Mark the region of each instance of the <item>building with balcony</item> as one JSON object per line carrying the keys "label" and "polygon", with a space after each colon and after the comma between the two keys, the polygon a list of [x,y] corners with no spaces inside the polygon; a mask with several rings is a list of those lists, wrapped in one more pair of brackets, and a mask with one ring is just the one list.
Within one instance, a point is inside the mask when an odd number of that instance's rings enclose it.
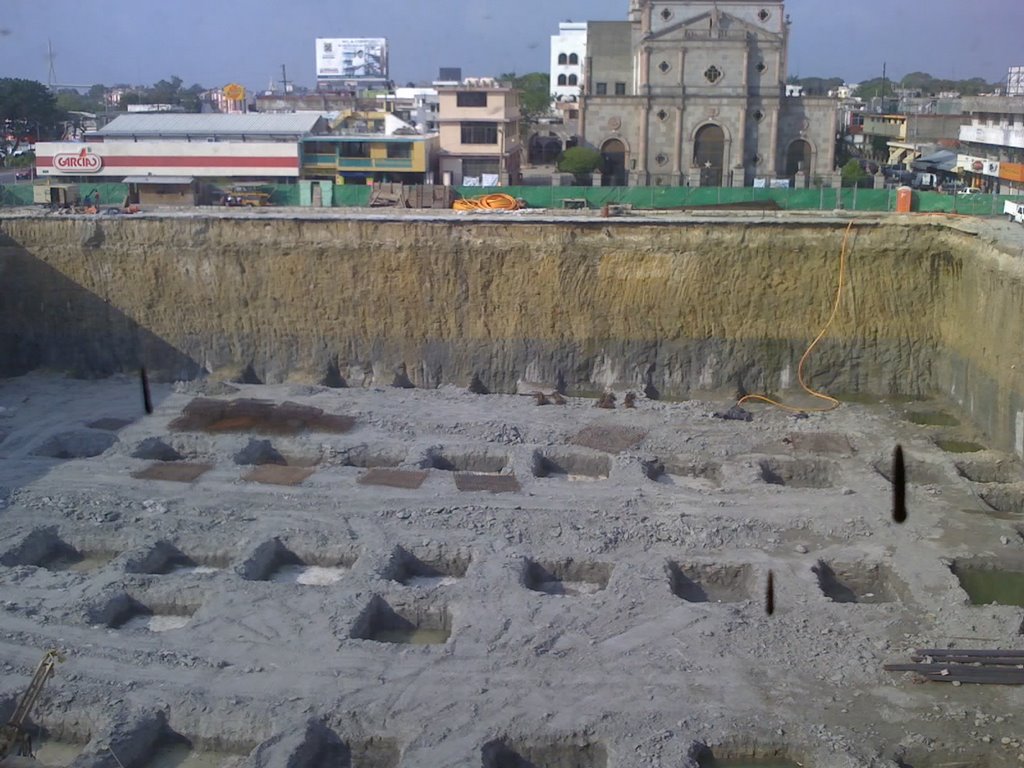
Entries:
{"label": "building with balcony", "polygon": [[628,22],[589,22],[580,129],[585,144],[599,149],[605,158],[604,184],[744,186],[769,182],[805,187],[817,180],[831,180],[834,169],[837,102],[831,97],[786,96],[787,59],[790,23],[780,0],[630,0]]}
{"label": "building with balcony", "polygon": [[301,157],[302,175],[304,179],[330,180],[338,184],[363,184],[377,182],[416,184],[430,184],[434,181],[439,139],[437,134],[421,135],[349,134],[311,137],[301,143]]}
{"label": "building with balcony", "polygon": [[439,170],[443,184],[492,186],[516,184],[520,177],[522,147],[520,137],[520,91],[488,79],[467,79],[460,87],[438,88],[440,139]]}
{"label": "building with balcony", "polygon": [[1024,98],[989,96],[962,99],[965,116],[971,121],[960,128],[960,149],[958,157],[958,166],[968,182],[983,189],[1004,193],[1024,193]]}

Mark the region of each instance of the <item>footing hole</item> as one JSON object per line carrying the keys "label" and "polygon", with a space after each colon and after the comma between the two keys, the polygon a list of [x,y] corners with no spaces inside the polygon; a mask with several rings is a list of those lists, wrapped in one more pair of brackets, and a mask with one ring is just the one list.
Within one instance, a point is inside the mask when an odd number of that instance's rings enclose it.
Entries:
{"label": "footing hole", "polygon": [[678,597],[688,602],[705,602],[726,603],[741,602],[751,599],[753,572],[750,565],[709,564],[686,564],[670,561],[667,567],[671,591]]}
{"label": "footing hole", "polygon": [[828,488],[834,485],[833,479],[835,472],[834,465],[827,461],[812,460],[768,458],[759,461],[760,477],[765,483],[798,488]]}
{"label": "footing hole", "polygon": [[446,643],[451,634],[451,615],[444,606],[393,606],[380,597],[375,597],[367,607],[354,626],[351,634],[352,638],[391,644],[431,645]]}
{"label": "footing hole", "polygon": [[606,455],[567,451],[536,451],[533,456],[533,476],[540,478],[548,478],[575,481],[604,480],[609,476],[611,464],[610,459]]}
{"label": "footing hole", "polygon": [[569,559],[561,561],[540,561],[526,560],[523,582],[528,589],[548,595],[571,596],[580,596],[596,594],[607,587],[613,567],[610,563],[579,561]]}
{"label": "footing hole", "polygon": [[401,547],[393,555],[390,570],[390,578],[404,585],[425,588],[432,588],[451,585],[464,577],[471,561],[469,556],[456,554],[451,555],[444,552],[426,553],[419,556]]}
{"label": "footing hole", "polygon": [[482,749],[482,768],[538,768],[542,766],[556,768],[606,768],[608,761],[607,751],[601,743],[582,742],[567,738],[562,741],[557,740],[533,741],[515,741],[504,739],[488,742]]}
{"label": "footing hole", "polygon": [[951,570],[968,596],[972,605],[987,605],[994,604],[1024,607],[1024,572],[1019,565],[1015,567],[996,561],[974,560],[955,560],[951,566]]}
{"label": "footing hole", "polygon": [[876,563],[864,563],[842,564],[820,561],[811,569],[817,577],[819,588],[832,601],[838,603],[883,603],[896,601],[897,590],[894,585],[894,578],[886,566]]}

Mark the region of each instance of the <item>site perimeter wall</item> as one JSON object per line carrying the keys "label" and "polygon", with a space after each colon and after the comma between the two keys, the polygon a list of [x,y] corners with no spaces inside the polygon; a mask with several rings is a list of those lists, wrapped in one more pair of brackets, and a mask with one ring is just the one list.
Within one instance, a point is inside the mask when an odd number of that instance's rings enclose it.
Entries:
{"label": "site perimeter wall", "polygon": [[[208,373],[253,381],[323,381],[340,376],[352,385],[388,386],[402,367],[415,386],[466,385],[475,373],[494,391],[514,391],[519,380],[566,384],[573,391],[651,388],[663,396],[684,398],[703,391],[783,391],[795,388],[797,362],[828,316],[836,287],[844,227],[834,222],[796,223],[742,216],[706,222],[676,220],[656,223],[590,217],[549,222],[512,219],[482,221],[458,216],[388,219],[207,216],[114,218],[15,216],[0,218],[0,377],[46,367],[92,377],[146,366],[155,378],[176,379]],[[950,395],[997,444],[1024,452],[1024,322],[1024,268],[1020,258],[1004,255],[994,245],[933,220],[906,217],[857,221],[849,234],[847,284],[840,313],[806,369],[808,383],[829,391]]]}
{"label": "site perimeter wall", "polygon": [[[606,204],[627,204],[639,209],[663,210],[724,205],[771,203],[784,210],[834,210],[838,208],[854,211],[879,212],[896,210],[896,190],[854,189],[779,189],[680,187],[570,187],[523,186],[490,188],[470,187],[455,187],[460,198],[495,193],[508,194],[525,201],[528,207],[563,209],[565,200],[584,200],[588,208],[600,208]],[[914,192],[914,211],[954,213],[976,216],[1002,216],[1004,200],[1021,199],[1017,196],[983,194],[959,196],[929,192]],[[332,207],[365,207],[369,205],[372,187],[367,185],[333,185]],[[115,183],[80,184],[83,196],[98,188],[103,206],[120,206],[128,192],[127,185]],[[300,187],[296,184],[267,184],[258,188],[271,194],[270,204],[277,206],[300,206]],[[0,188],[0,206],[32,205],[32,184],[17,184]]]}

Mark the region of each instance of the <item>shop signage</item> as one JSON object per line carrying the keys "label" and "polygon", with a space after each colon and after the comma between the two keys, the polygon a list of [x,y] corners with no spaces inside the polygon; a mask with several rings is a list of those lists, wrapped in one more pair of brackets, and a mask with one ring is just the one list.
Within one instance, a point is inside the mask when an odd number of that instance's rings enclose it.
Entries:
{"label": "shop signage", "polygon": [[53,156],[53,167],[58,170],[69,175],[91,174],[99,172],[102,167],[102,158],[84,147],[79,153],[58,153]]}

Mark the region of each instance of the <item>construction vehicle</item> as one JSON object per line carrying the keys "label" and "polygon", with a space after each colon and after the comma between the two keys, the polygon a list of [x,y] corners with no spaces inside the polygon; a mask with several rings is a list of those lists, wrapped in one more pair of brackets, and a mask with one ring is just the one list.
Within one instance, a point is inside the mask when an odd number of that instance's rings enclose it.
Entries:
{"label": "construction vehicle", "polygon": [[59,651],[51,649],[47,651],[37,668],[31,682],[15,708],[14,713],[6,724],[0,727],[0,766],[7,757],[33,757],[31,735],[25,727],[25,722],[40,696],[47,680],[53,676],[57,664],[64,662],[65,658]]}

